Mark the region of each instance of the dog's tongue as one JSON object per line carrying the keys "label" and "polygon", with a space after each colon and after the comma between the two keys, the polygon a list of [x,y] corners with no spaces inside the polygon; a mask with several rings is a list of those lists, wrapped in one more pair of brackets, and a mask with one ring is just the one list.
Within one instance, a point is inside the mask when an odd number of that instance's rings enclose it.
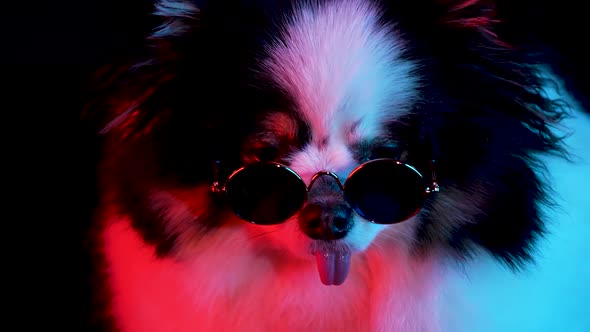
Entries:
{"label": "dog's tongue", "polygon": [[316,253],[317,265],[322,283],[326,285],[339,285],[343,283],[347,277],[349,272],[350,266],[351,255],[348,251],[347,253],[337,252],[320,251]]}

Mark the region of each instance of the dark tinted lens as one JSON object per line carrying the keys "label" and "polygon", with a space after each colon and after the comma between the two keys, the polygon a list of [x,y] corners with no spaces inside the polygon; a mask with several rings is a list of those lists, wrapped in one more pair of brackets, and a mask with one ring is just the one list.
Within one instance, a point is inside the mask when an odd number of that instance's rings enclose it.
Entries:
{"label": "dark tinted lens", "polygon": [[277,164],[266,163],[250,165],[238,171],[231,176],[225,187],[230,206],[237,215],[244,220],[258,224],[277,224],[287,219],[296,213],[303,205],[306,198],[306,188],[304,183],[296,174],[285,167]]}
{"label": "dark tinted lens", "polygon": [[425,185],[422,176],[412,167],[390,159],[379,159],[364,164],[350,175],[345,184],[345,197],[352,208],[365,219],[382,224],[389,224],[403,221],[415,215],[422,207],[425,196]]}

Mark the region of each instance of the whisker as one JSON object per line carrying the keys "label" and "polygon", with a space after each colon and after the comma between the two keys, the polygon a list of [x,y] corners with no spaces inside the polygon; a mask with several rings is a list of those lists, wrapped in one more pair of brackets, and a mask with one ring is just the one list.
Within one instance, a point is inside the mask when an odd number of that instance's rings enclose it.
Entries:
{"label": "whisker", "polygon": [[384,251],[385,249],[385,248],[381,246],[378,242],[379,241],[374,241],[369,244],[369,247],[373,247],[379,251]]}
{"label": "whisker", "polygon": [[267,231],[252,235],[253,236],[249,236],[244,240],[237,243],[238,245],[243,246],[247,244],[249,242],[260,237],[277,232],[279,231],[277,230],[269,230],[271,231]]}
{"label": "whisker", "polygon": [[278,230],[271,230],[273,231],[268,231],[257,234],[254,235],[248,238],[248,240],[250,240],[266,235],[278,232]]}
{"label": "whisker", "polygon": [[[415,237],[411,235],[404,231],[397,229],[391,229],[387,232],[391,231],[397,234],[399,234],[402,239],[408,241],[412,244],[416,242],[416,241]],[[397,240],[399,240],[399,238],[394,236],[395,235],[385,232],[381,234],[380,235],[390,239]]]}

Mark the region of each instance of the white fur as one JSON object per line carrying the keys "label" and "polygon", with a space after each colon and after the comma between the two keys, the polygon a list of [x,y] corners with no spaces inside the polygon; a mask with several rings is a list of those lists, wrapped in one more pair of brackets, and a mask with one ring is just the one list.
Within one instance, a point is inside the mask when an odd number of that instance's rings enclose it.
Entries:
{"label": "white fur", "polygon": [[403,43],[398,34],[392,27],[380,24],[380,11],[368,1],[347,0],[330,2],[322,7],[313,2],[304,2],[287,22],[280,39],[266,49],[269,56],[262,65],[273,80],[294,98],[299,112],[308,120],[312,127],[313,139],[317,144],[327,137],[344,141],[348,138],[344,136],[356,121],[360,121],[357,131],[361,137],[374,137],[379,134],[383,121],[393,119],[407,111],[416,93],[417,78],[414,72],[415,66],[412,62],[403,58]]}
{"label": "white fur", "polygon": [[[210,187],[198,187],[191,190],[177,190],[173,193],[165,190],[157,189],[152,189],[151,193],[148,199],[150,209],[160,217],[167,221],[164,225],[164,231],[166,236],[177,236],[172,249],[176,257],[191,257],[194,253],[194,248],[196,240],[200,238],[201,229],[196,221],[197,216],[201,215],[206,207],[207,197]],[[189,204],[192,202],[196,204]]]}

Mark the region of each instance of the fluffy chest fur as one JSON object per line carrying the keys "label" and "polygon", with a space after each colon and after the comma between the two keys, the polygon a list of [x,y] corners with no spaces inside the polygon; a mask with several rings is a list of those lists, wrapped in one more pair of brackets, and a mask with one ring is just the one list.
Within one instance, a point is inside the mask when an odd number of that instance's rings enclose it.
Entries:
{"label": "fluffy chest fur", "polygon": [[239,227],[225,229],[194,247],[195,253],[190,260],[155,259],[153,248],[145,245],[126,219],[114,219],[102,232],[110,289],[113,294],[112,313],[123,331],[277,331],[326,330],[354,331],[438,331],[438,289],[442,284],[442,270],[433,259],[413,260],[404,252],[387,247],[386,241],[376,240],[375,245],[364,253],[353,258],[352,270],[346,283],[340,286],[329,287],[320,283],[314,260],[290,261],[283,254],[270,252],[252,245],[248,238],[254,236]]}

